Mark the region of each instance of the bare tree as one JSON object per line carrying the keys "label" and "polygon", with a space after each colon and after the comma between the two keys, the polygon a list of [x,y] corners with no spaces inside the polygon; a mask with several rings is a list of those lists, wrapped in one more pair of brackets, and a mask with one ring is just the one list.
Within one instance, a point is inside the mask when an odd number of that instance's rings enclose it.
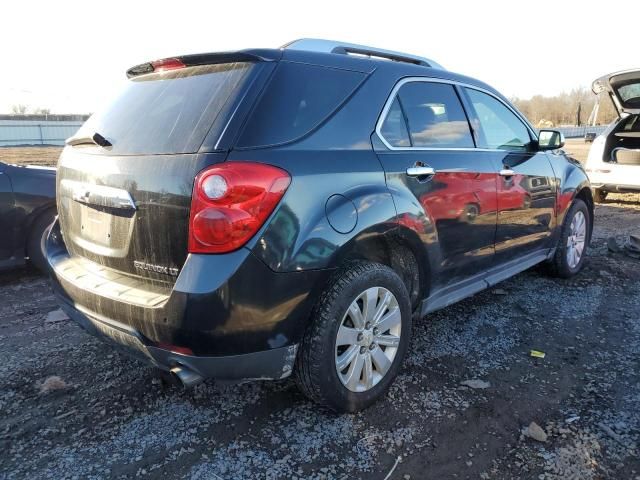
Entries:
{"label": "bare tree", "polygon": [[[527,100],[516,98],[512,99],[517,108],[536,126],[540,125],[546,127],[564,125],[572,125],[576,123],[578,105],[587,116],[591,112],[598,98],[588,89],[582,87],[551,97],[537,95]],[[606,96],[601,96],[600,101],[600,110],[596,123],[607,124],[614,120],[617,115],[610,101]]]}
{"label": "bare tree", "polygon": [[27,112],[28,106],[23,104],[13,104],[11,108],[13,114],[26,114]]}
{"label": "bare tree", "polygon": [[33,109],[33,113],[36,114],[45,115],[49,115],[51,112],[49,108],[45,108],[40,107]]}

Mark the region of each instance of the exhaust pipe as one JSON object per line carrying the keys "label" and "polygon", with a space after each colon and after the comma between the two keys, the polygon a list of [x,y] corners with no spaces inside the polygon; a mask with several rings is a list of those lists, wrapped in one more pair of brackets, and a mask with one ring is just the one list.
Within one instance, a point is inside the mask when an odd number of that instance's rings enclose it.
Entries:
{"label": "exhaust pipe", "polygon": [[173,378],[184,387],[187,388],[193,387],[204,380],[202,376],[195,372],[181,365],[171,368],[170,372]]}

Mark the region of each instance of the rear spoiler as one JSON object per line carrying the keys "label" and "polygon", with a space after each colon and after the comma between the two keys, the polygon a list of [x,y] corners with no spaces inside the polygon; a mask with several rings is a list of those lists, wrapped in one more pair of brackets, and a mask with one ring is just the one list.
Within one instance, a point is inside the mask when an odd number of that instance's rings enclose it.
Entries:
{"label": "rear spoiler", "polygon": [[278,61],[282,55],[282,51],[274,49],[252,49],[232,52],[223,52],[215,53],[195,54],[161,59],[140,64],[130,68],[126,72],[127,77],[130,78],[151,73],[155,71],[162,71],[195,66],[227,63],[244,62],[269,62]]}

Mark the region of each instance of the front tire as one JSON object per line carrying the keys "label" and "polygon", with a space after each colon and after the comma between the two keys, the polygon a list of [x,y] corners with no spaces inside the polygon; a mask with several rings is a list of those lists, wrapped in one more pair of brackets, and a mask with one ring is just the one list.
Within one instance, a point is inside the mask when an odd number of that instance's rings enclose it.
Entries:
{"label": "front tire", "polygon": [[406,287],[398,275],[390,268],[384,265],[370,262],[355,262],[349,264],[337,272],[321,296],[313,312],[312,321],[303,339],[296,363],[296,380],[302,392],[315,402],[339,412],[355,412],[368,407],[384,394],[398,374],[410,340],[411,332],[411,306]]}
{"label": "front tire", "polygon": [[553,274],[562,278],[569,278],[577,274],[582,268],[585,262],[587,250],[590,238],[591,228],[591,218],[590,213],[585,203],[580,199],[575,199],[564,220],[558,245],[553,259],[551,265]]}

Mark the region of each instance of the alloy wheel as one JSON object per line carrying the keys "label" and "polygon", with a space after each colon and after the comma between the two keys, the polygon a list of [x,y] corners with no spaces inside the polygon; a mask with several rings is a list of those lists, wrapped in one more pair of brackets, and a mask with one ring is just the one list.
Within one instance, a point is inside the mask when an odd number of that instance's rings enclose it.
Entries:
{"label": "alloy wheel", "polygon": [[566,254],[567,262],[570,268],[573,269],[578,265],[583,254],[586,240],[586,218],[582,211],[578,211],[571,221],[569,235],[567,239],[567,245]]}
{"label": "alloy wheel", "polygon": [[401,334],[401,312],[396,297],[384,287],[372,287],[359,294],[352,302],[342,318],[336,337],[335,352],[335,366],[341,382],[349,390],[355,392],[367,391],[379,383],[389,370],[397,353]]}

